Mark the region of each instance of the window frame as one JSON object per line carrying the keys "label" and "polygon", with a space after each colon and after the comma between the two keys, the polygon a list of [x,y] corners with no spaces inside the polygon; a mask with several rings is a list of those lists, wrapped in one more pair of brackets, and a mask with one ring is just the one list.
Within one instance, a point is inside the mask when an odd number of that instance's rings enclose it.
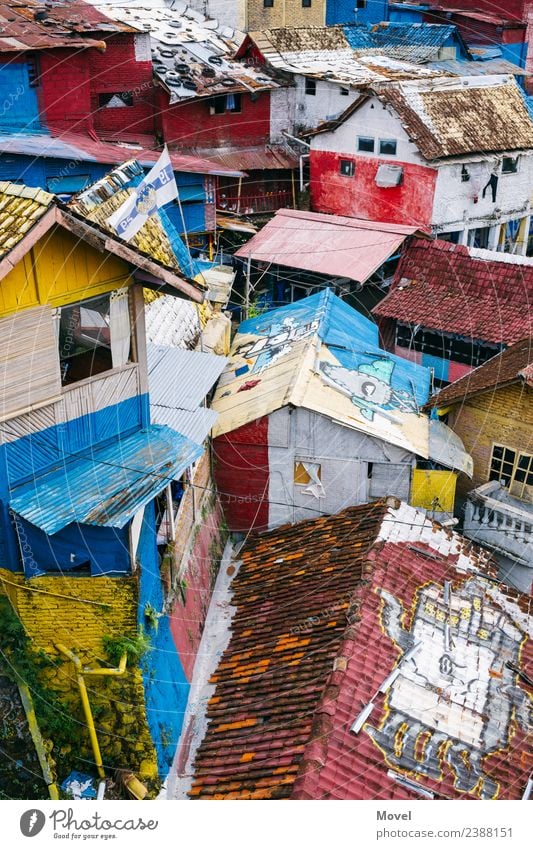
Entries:
{"label": "window frame", "polygon": [[263,0],[263,8],[273,8],[274,6],[274,0]]}
{"label": "window frame", "polygon": [[[489,460],[488,481],[496,480],[499,484],[503,478],[505,487],[509,493],[520,500],[531,502],[532,496],[527,497],[526,488],[533,487],[533,452],[527,452],[499,443],[492,443],[491,455]],[[502,456],[495,458],[495,451],[500,451]],[[517,479],[517,474],[523,475],[523,480]],[[511,467],[510,471],[504,471],[504,466]],[[525,461],[525,466],[521,464]]]}
{"label": "window frame", "polygon": [[295,457],[293,461],[293,484],[296,486],[301,486],[306,487],[310,486],[313,482],[312,478],[309,478],[306,482],[297,480],[297,467],[302,465],[303,472],[307,474],[303,468],[303,464],[306,463],[312,464],[318,467],[317,476],[320,481],[322,481],[322,464],[310,459],[304,458],[299,458]]}
{"label": "window frame", "polygon": [[[339,174],[344,177],[351,178],[355,176],[356,168],[356,162],[352,159],[341,158],[339,161]],[[347,171],[343,171],[343,165],[347,165],[348,167]]]}
{"label": "window frame", "polygon": [[[502,176],[507,176],[517,174],[519,170],[520,162],[520,157],[518,154],[516,157],[510,156],[504,156],[502,159],[501,172]],[[506,162],[514,163],[514,168],[507,170],[503,169]]]}
{"label": "window frame", "polygon": [[[357,136],[357,151],[361,153],[371,153],[375,154],[376,141],[375,137],[361,136]],[[367,148],[367,149],[360,144],[365,142],[372,142],[372,149]]]}
{"label": "window frame", "polygon": [[311,8],[312,6],[312,0],[301,0],[301,4],[302,8]]}
{"label": "window frame", "polygon": [[[384,139],[380,138],[378,140],[379,154],[381,156],[397,156],[397,139]],[[387,144],[394,145],[394,153],[388,153],[383,150],[382,146]]]}
{"label": "window frame", "polygon": [[316,79],[305,76],[305,96],[316,96],[317,90],[317,83]]}

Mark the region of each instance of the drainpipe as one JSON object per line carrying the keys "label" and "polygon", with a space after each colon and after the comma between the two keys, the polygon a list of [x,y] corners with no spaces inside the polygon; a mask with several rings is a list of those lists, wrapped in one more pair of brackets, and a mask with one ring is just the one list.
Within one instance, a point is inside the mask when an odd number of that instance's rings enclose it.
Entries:
{"label": "drainpipe", "polygon": [[[305,187],[303,176],[303,159],[309,159],[309,154],[301,154],[299,157],[299,168],[300,188],[300,192],[304,193]],[[296,137],[284,130],[282,132],[283,136],[299,144],[311,149],[311,145],[308,143],[297,137]]]}
{"label": "drainpipe", "polygon": [[95,761],[99,777],[104,780],[105,774],[100,749],[84,677],[86,675],[118,676],[123,674],[126,668],[127,654],[123,653],[118,668],[108,668],[104,667],[91,669],[86,667],[82,667],[81,659],[62,644],[56,644],[57,649],[74,664],[76,671],[76,676],[82,704],[88,729]]}

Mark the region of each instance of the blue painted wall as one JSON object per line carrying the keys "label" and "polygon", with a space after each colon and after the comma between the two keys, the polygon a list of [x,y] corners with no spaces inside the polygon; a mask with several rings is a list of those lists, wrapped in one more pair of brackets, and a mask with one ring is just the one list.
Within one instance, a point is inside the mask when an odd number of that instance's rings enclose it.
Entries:
{"label": "blue painted wall", "polygon": [[150,626],[145,617],[145,608],[148,603],[159,613],[163,608],[163,594],[156,543],[155,511],[153,502],[146,506],[137,554],[140,571],[138,622],[152,640],[152,648],[143,659],[143,674],[148,724],[157,753],[159,771],[161,778],[165,778],[169,771],[182,727],[185,709],[190,687],[188,683],[171,635],[169,617],[164,615],[159,618],[157,628]]}
{"label": "blue painted wall", "polygon": [[14,527],[9,515],[8,505],[11,488],[49,470],[73,454],[110,442],[119,435],[128,435],[149,422],[149,397],[145,393],[99,411],[21,438],[13,442],[0,446],[0,566],[15,571],[22,571],[22,566]]}
{"label": "blue painted wall", "polygon": [[419,6],[421,7],[399,4],[390,4],[388,10],[389,19],[391,22],[412,23],[423,23],[423,12],[429,8],[429,6]]}
{"label": "blue painted wall", "polygon": [[21,62],[12,62],[0,66],[0,131],[17,130],[25,132],[33,132],[42,131],[42,125],[40,121],[37,94],[37,89],[30,85],[29,67],[27,63]]}
{"label": "blue painted wall", "polygon": [[326,15],[326,24],[330,25],[338,23],[347,23],[356,21],[363,24],[370,23],[377,23],[388,19],[388,0],[366,0],[365,8],[357,8],[357,0],[327,0]]}

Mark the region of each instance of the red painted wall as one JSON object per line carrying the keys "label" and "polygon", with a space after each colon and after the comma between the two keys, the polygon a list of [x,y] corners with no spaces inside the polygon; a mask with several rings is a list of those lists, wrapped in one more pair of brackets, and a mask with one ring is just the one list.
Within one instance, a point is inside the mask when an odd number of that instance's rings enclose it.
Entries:
{"label": "red painted wall", "polygon": [[168,94],[161,92],[158,104],[159,119],[164,140],[169,145],[178,144],[183,148],[213,148],[221,146],[244,147],[262,145],[269,139],[270,127],[270,92],[261,92],[255,101],[251,100],[250,95],[243,93],[241,99],[242,109],[240,113],[226,113],[218,115],[210,115],[208,98],[168,105]]}
{"label": "red painted wall", "polygon": [[[107,135],[114,134],[119,138],[125,134],[132,137],[135,133],[148,134],[154,133],[155,111],[155,91],[151,61],[140,62],[135,59],[135,43],[133,34],[124,34],[108,38],[106,52],[91,50],[88,55],[91,69],[91,107],[94,117],[94,125],[96,130]],[[131,92],[133,96],[133,107],[99,108],[98,94],[112,92]]]}
{"label": "red painted wall", "polygon": [[[381,188],[375,184],[375,176],[379,165],[385,161],[375,157],[369,158],[358,155],[352,157],[327,151],[312,150],[310,156],[310,182],[311,208],[315,211],[357,217],[364,219],[409,225],[430,226],[438,171],[428,167],[387,160],[387,164],[402,165],[404,170],[403,181],[399,187]],[[345,177],[339,173],[340,159],[352,158],[356,162],[355,176]]]}
{"label": "red painted wall", "polygon": [[251,529],[262,530],[268,528],[268,495],[269,477],[268,454],[268,417],[263,417],[230,433],[216,438],[213,443],[213,452],[215,468],[215,478],[229,530],[236,532],[246,532]]}
{"label": "red painted wall", "polygon": [[200,528],[188,560],[186,576],[185,604],[178,600],[174,603],[170,616],[170,627],[174,642],[187,679],[190,683],[211,597],[214,577],[213,568],[218,567],[219,560],[214,559],[212,549],[213,542],[219,538],[222,515],[221,506],[217,503],[214,510],[207,515]]}
{"label": "red painted wall", "polygon": [[70,131],[81,133],[94,129],[91,111],[90,82],[90,64],[87,58],[87,50],[55,50],[40,53],[40,85],[38,90],[39,106],[43,121],[52,132]]}

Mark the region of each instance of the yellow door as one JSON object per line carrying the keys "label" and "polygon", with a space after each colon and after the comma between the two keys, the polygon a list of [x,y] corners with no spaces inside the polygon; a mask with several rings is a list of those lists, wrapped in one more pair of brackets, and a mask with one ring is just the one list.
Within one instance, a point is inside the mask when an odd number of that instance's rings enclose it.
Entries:
{"label": "yellow door", "polygon": [[457,473],[452,471],[442,471],[415,469],[413,473],[411,502],[412,506],[434,511],[453,513],[455,496]]}

